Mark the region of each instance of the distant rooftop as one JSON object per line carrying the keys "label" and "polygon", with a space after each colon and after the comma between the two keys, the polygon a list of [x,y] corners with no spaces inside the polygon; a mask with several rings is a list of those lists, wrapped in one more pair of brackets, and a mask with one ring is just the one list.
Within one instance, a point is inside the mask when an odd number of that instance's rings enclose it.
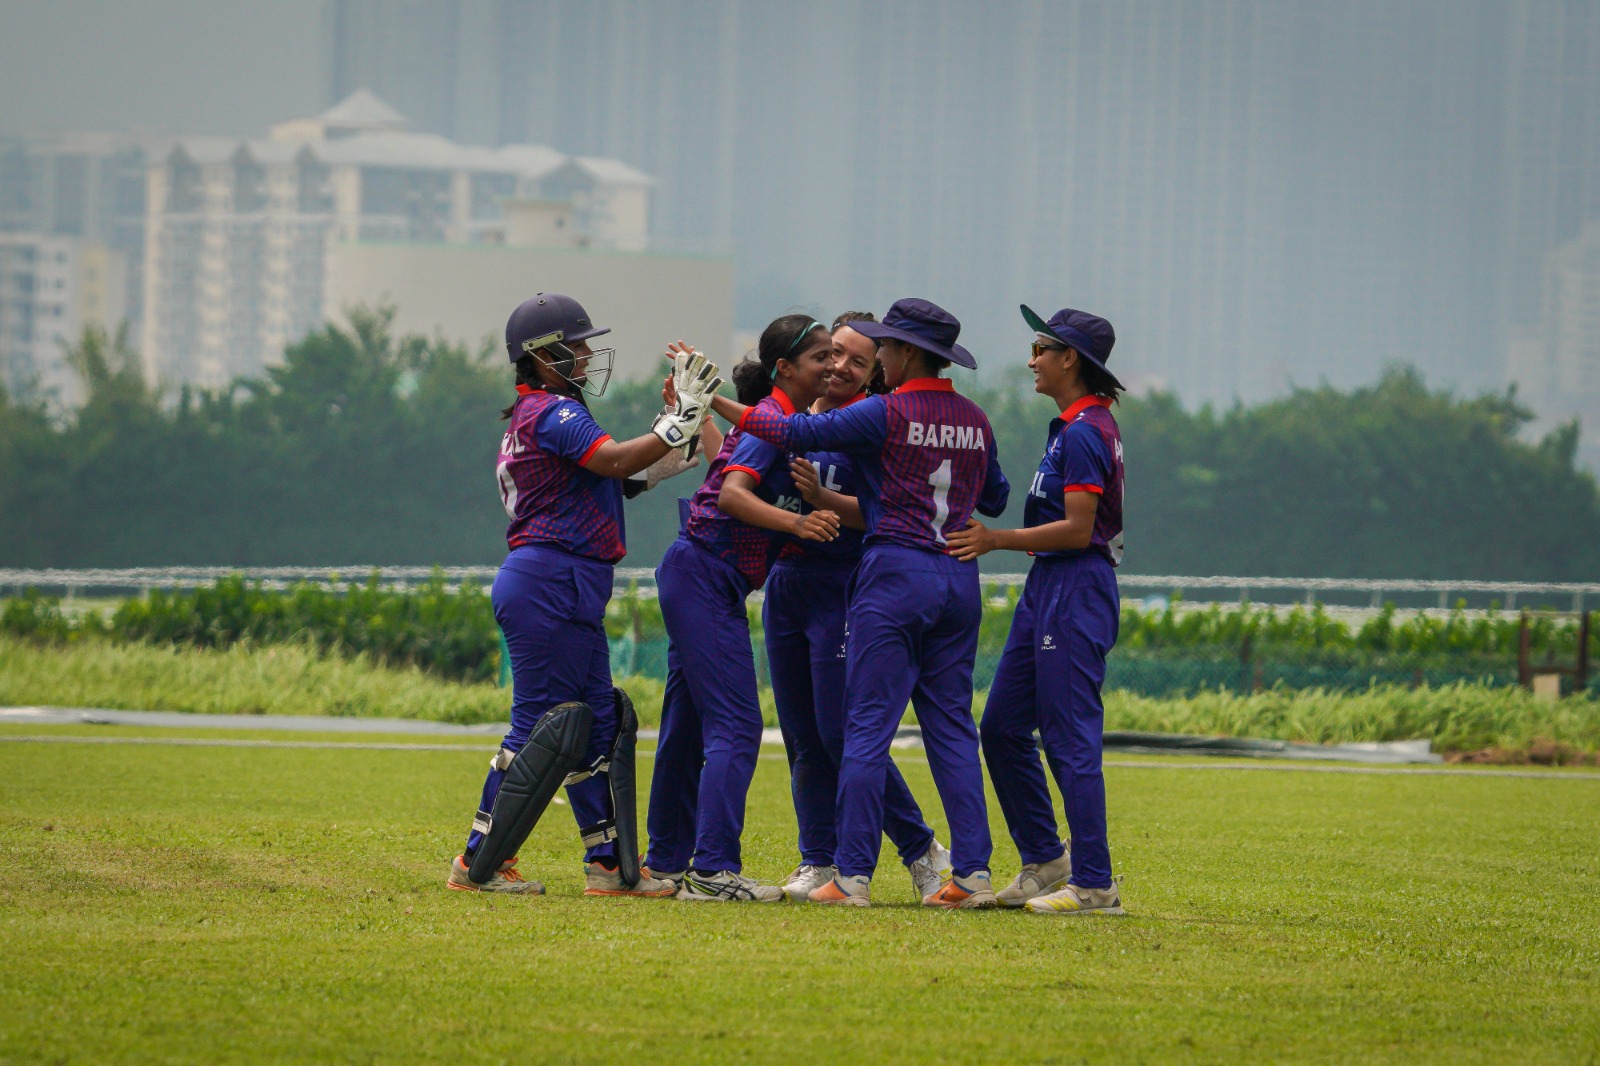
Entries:
{"label": "distant rooftop", "polygon": [[515,175],[520,180],[541,181],[558,173],[561,181],[581,187],[592,185],[651,187],[655,179],[616,159],[572,156],[540,144],[509,144],[497,148],[460,144],[438,134],[412,131],[405,116],[371,91],[362,87],[320,114],[291,119],[272,125],[269,138],[250,139],[207,136],[171,137],[152,147],[152,154],[169,159],[175,152],[202,166],[252,160],[260,164],[321,163],[332,165]]}
{"label": "distant rooftop", "polygon": [[409,120],[395,108],[367,88],[359,88],[346,98],[317,116],[325,125],[351,129],[405,129],[409,124]]}

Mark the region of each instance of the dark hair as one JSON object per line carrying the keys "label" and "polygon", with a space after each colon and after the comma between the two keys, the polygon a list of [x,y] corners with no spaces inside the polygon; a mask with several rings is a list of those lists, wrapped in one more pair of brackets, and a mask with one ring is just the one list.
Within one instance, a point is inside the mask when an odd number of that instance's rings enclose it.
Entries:
{"label": "dark hair", "polygon": [[839,314],[832,322],[829,328],[830,333],[835,332],[842,327],[854,322],[877,322],[874,313],[861,311],[846,311]]}
{"label": "dark hair", "polygon": [[757,360],[746,358],[734,367],[731,374],[739,403],[748,407],[755,404],[771,393],[778,362],[795,354],[795,349],[805,334],[809,333],[816,323],[810,316],[802,314],[790,314],[779,317],[769,324],[762,333],[757,348]]}
{"label": "dark hair", "polygon": [[[515,362],[515,384],[536,387],[542,387],[538,375],[536,361],[532,355],[523,355]],[[505,408],[502,413],[502,420],[509,420],[512,416],[516,406],[516,400],[511,405]]]}
{"label": "dark hair", "polygon": [[911,347],[920,354],[926,366],[936,375],[942,373],[952,365],[951,360],[919,347],[908,342],[896,340],[895,342]]}
{"label": "dark hair", "polygon": [[[885,394],[890,391],[884,381],[882,362],[874,361],[872,369],[863,387],[863,391],[867,396]],[[846,311],[838,315],[833,321],[830,327],[830,334],[835,333],[840,329],[856,322],[877,322],[874,313],[861,311]]]}
{"label": "dark hair", "polygon": [[1081,352],[1079,354],[1080,380],[1092,395],[1105,397],[1117,402],[1124,389],[1115,383],[1113,377],[1105,370],[1083,358]]}

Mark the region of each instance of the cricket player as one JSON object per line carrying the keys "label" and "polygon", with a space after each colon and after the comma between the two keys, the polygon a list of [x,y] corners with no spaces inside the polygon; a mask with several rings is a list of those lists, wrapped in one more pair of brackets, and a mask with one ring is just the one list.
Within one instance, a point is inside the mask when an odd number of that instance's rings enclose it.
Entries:
{"label": "cricket player", "polygon": [[[1060,414],[1049,423],[1044,454],[1028,492],[1021,530],[989,530],[975,519],[949,537],[949,553],[966,561],[996,549],[1028,551],[1033,559],[981,722],[982,747],[1001,808],[1024,865],[1014,881],[997,895],[1001,904],[1042,914],[1123,914],[1109,856],[1102,760],[1103,707],[1101,693],[1108,652],[1117,640],[1120,602],[1114,570],[1123,555],[1123,451],[1118,425],[1110,409],[1124,387],[1105,365],[1116,339],[1111,324],[1099,316],[1064,308],[1045,321],[1024,304],[1020,312],[1035,334],[1029,361],[1037,392],[1050,397]],[[1058,838],[1053,806],[1039,758],[1039,740],[1063,797],[1070,836],[1070,856]]]}
{"label": "cricket player", "polygon": [[996,905],[988,868],[992,849],[976,729],[971,717],[972,675],[982,611],[977,567],[947,554],[948,535],[965,526],[974,510],[993,517],[1002,513],[1009,495],[989,423],[979,406],[959,395],[940,373],[952,363],[975,369],[973,356],[956,343],[961,325],[949,312],[923,299],[896,301],[882,322],[854,322],[851,327],[876,342],[886,385],[894,391],[821,414],[790,413],[768,407],[743,408],[719,396],[716,410],[747,433],[790,451],[838,450],[854,456],[860,473],[860,503],[867,531],[848,609],[846,742],[839,772],[837,876],[809,895],[813,902],[868,906],[883,824],[884,792],[893,735],[908,701],[914,704],[935,781],[950,825],[953,878],[922,900],[926,906],[970,908]]}
{"label": "cricket player", "polygon": [[[677,898],[689,902],[774,902],[785,898],[781,887],[761,883],[743,874],[741,845],[746,799],[759,751],[762,722],[745,598],[762,586],[780,550],[793,538],[824,543],[838,536],[838,515],[817,509],[803,514],[786,455],[770,444],[736,429],[725,437],[701,487],[685,505],[682,530],[657,569],[658,598],[669,639],[668,674],[648,812],[649,848],[646,865],[653,878],[681,886]],[[827,330],[804,315],[786,315],[769,324],[758,343],[758,360],[745,360],[733,372],[740,398],[775,417],[807,407],[823,392],[832,348]],[[679,345],[672,352],[679,363],[699,355]]]}
{"label": "cricket player", "polygon": [[452,861],[447,883],[454,890],[542,895],[543,885],[518,873],[515,854],[558,789],[565,785],[585,848],[586,895],[668,896],[677,886],[648,876],[639,866],[635,805],[634,749],[637,721],[630,700],[612,684],[603,615],[612,590],[614,565],[625,555],[624,480],[645,475],[644,486],[685,468],[706,414],[708,397],[720,384],[716,367],[702,358],[684,358],[675,365],[676,398],[645,435],[620,443],[602,430],[588,410],[586,397],[602,395],[610,376],[614,349],[593,350],[589,341],[606,333],[573,297],[542,292],[516,307],[506,325],[506,344],[515,375],[517,397],[502,415],[509,423],[500,446],[495,475],[508,522],[508,553],[491,588],[494,612],[509,647],[514,684],[510,728],[490,766],[464,851]]}
{"label": "cricket player", "polygon": [[[763,625],[774,701],[790,767],[792,795],[797,819],[800,863],[782,887],[791,900],[802,901],[835,877],[838,766],[844,750],[845,680],[848,588],[863,551],[864,522],[857,496],[859,476],[854,458],[843,451],[816,451],[793,460],[790,468],[806,506],[832,510],[841,515],[840,535],[831,542],[794,542],[784,549],[770,574],[763,603]],[[909,871],[918,900],[936,891],[949,872],[950,854],[936,839],[897,766],[891,760],[886,771],[884,830]],[[869,312],[845,312],[831,323],[831,365],[826,391],[811,407],[812,414],[843,408],[884,390],[874,342],[852,328],[852,322],[876,320]]]}

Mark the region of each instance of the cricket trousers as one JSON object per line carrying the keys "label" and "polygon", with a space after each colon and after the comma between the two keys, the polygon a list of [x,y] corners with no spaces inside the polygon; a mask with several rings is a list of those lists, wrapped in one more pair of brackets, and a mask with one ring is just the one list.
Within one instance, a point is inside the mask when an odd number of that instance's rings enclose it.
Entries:
{"label": "cricket trousers", "polygon": [[915,709],[932,774],[948,820],[954,872],[961,877],[989,867],[991,847],[977,732],[972,715],[972,673],[982,612],[977,566],[939,553],[894,545],[869,546],[854,577],[848,613],[845,744],[839,772],[837,863],[841,876],[872,875],[877,862],[892,739],[909,701]]}
{"label": "cricket trousers", "polygon": [[990,777],[1012,838],[1024,864],[1054,861],[1063,851],[1039,753],[1040,743],[1063,799],[1069,831],[1073,882],[1083,888],[1108,888],[1112,885],[1102,767],[1103,709],[1101,694],[1107,655],[1118,636],[1120,599],[1113,567],[1100,553],[1036,559],[1030,570],[987,701],[981,724],[982,746]]}
{"label": "cricket trousers", "polygon": [[[769,574],[763,606],[763,623],[773,695],[788,758],[802,864],[833,866],[836,849],[838,770],[845,744],[846,648],[848,590],[855,562],[831,565],[778,563]],[[887,764],[883,808],[883,829],[906,864],[923,857],[935,837],[897,766],[891,761]]]}
{"label": "cricket trousers", "polygon": [[[502,563],[491,590],[495,618],[505,637],[511,660],[513,687],[510,730],[502,740],[502,747],[520,752],[537,723],[550,709],[564,702],[583,702],[594,712],[585,761],[590,767],[609,754],[616,737],[618,721],[603,616],[612,591],[612,565],[548,548],[528,546],[514,549]],[[600,773],[566,789],[570,807],[580,828],[597,825],[613,818],[608,778]],[[505,773],[491,768],[484,785],[479,817],[487,821]],[[610,841],[585,850],[586,862],[615,855]],[[483,836],[476,829],[468,837],[467,854],[476,850]]]}
{"label": "cricket trousers", "polygon": [[648,809],[649,848],[646,862],[652,870],[678,872],[690,867],[707,872],[742,869],[740,845],[748,790],[754,773],[763,726],[745,600],[749,590],[746,581],[733,566],[683,535],[668,548],[656,573],[660,607],[669,639],[668,673]]}

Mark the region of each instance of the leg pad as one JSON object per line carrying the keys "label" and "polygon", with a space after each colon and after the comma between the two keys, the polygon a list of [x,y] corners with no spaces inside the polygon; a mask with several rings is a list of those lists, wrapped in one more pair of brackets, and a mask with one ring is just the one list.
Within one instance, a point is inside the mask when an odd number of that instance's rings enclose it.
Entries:
{"label": "leg pad", "polygon": [[470,860],[469,879],[478,884],[487,883],[504,861],[515,855],[570,772],[579,764],[586,749],[593,717],[592,709],[587,704],[574,702],[556,705],[541,718],[521,751],[509,756],[505,748],[495,757],[494,768],[505,770],[505,777],[496,796],[484,839]]}

